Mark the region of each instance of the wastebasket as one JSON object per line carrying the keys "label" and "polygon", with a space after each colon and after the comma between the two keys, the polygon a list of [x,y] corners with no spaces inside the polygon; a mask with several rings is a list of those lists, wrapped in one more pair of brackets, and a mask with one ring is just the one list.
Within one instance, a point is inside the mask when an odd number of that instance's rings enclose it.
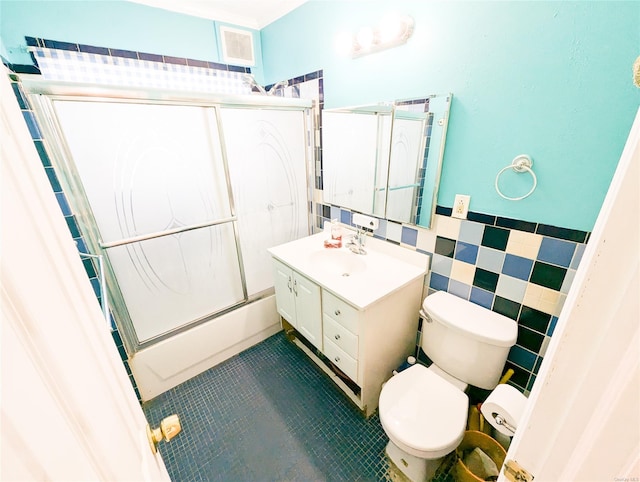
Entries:
{"label": "wastebasket", "polygon": [[474,475],[464,463],[464,455],[468,452],[478,447],[490,457],[500,471],[506,456],[506,452],[502,446],[494,439],[490,436],[482,432],[470,430],[466,431],[462,441],[456,450],[457,459],[455,470],[457,482],[481,482],[484,480]]}

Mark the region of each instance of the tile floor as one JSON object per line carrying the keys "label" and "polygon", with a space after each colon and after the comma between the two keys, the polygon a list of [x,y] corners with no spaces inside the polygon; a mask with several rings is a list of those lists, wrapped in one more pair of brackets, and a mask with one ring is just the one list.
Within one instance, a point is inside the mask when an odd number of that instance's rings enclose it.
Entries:
{"label": "tile floor", "polygon": [[[160,450],[172,480],[176,482],[207,481],[369,481],[397,480],[383,453],[387,439],[376,414],[367,421],[350,401],[302,351],[286,339],[283,333],[279,333],[246,351],[144,404],[143,408],[152,426],[157,426],[161,419],[173,413],[179,414],[184,431],[169,443],[160,445]],[[446,475],[439,480],[450,480]]]}

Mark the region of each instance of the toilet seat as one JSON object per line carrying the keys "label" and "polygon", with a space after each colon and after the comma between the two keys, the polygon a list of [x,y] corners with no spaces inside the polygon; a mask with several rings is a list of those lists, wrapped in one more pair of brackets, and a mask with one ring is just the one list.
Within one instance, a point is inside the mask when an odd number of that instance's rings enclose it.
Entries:
{"label": "toilet seat", "polygon": [[434,459],[442,457],[455,449],[462,440],[467,423],[468,398],[466,394],[422,365],[415,365],[394,376],[385,384],[381,392],[379,402],[379,411],[381,424],[392,442],[407,453],[426,459]]}

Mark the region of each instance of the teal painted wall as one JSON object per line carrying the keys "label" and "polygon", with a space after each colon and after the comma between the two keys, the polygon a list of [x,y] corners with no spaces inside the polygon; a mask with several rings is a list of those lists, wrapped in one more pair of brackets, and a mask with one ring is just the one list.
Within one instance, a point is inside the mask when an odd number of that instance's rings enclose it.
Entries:
{"label": "teal painted wall", "polygon": [[[217,62],[222,62],[216,25],[214,21],[154,8],[126,1],[94,0],[72,1],[50,0],[0,0],[0,37],[2,42],[0,53],[9,61],[16,64],[31,64],[31,58],[26,51],[24,37],[28,36],[98,46]],[[257,79],[262,80],[262,68],[259,31],[238,27],[254,32],[254,48],[259,62],[251,69]]]}
{"label": "teal painted wall", "polygon": [[[320,69],[324,71],[325,108],[449,92],[454,94],[438,204],[451,208],[456,193],[471,195],[471,211],[588,231],[592,229],[640,102],[640,90],[632,85],[631,67],[640,53],[640,2],[464,2],[411,0],[343,2],[313,0],[261,30],[265,81],[270,83]],[[355,32],[361,25],[375,25],[390,8],[415,18],[415,32],[406,45],[357,59],[340,57],[333,47],[333,39],[341,32]],[[500,199],[494,188],[495,175],[518,154],[527,153],[533,158],[539,186],[529,198],[517,202]],[[532,184],[529,175],[504,174],[506,195],[517,196],[526,193]]]}
{"label": "teal painted wall", "polygon": [[[267,84],[323,69],[326,108],[400,98],[421,97],[431,93],[454,93],[438,204],[451,207],[456,193],[469,194],[473,211],[588,231],[592,229],[640,101],[640,91],[631,82],[631,65],[640,52],[640,2],[464,2],[412,0],[350,2],[325,0],[313,0],[264,28],[256,41],[259,63],[252,70],[260,83]],[[0,0],[0,53],[13,63],[31,63],[24,49],[24,35],[95,45],[220,62],[215,22],[123,1]],[[415,17],[415,33],[406,45],[354,60],[336,55],[332,41],[338,33],[377,23],[390,8]],[[500,198],[493,188],[496,173],[522,152],[532,156],[539,183],[532,197],[514,203]],[[514,196],[528,191],[531,182],[528,176],[504,175]]]}

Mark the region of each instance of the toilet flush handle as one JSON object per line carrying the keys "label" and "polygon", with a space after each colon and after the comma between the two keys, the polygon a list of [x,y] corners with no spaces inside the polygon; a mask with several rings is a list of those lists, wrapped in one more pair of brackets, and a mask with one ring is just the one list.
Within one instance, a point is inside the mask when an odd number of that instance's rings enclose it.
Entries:
{"label": "toilet flush handle", "polygon": [[430,317],[424,310],[420,309],[419,314],[422,319],[423,319],[428,323],[432,323],[433,320]]}
{"label": "toilet flush handle", "polygon": [[494,412],[492,415],[498,425],[502,425],[503,426],[508,430],[515,434],[516,430],[516,428],[509,423],[500,415]]}

